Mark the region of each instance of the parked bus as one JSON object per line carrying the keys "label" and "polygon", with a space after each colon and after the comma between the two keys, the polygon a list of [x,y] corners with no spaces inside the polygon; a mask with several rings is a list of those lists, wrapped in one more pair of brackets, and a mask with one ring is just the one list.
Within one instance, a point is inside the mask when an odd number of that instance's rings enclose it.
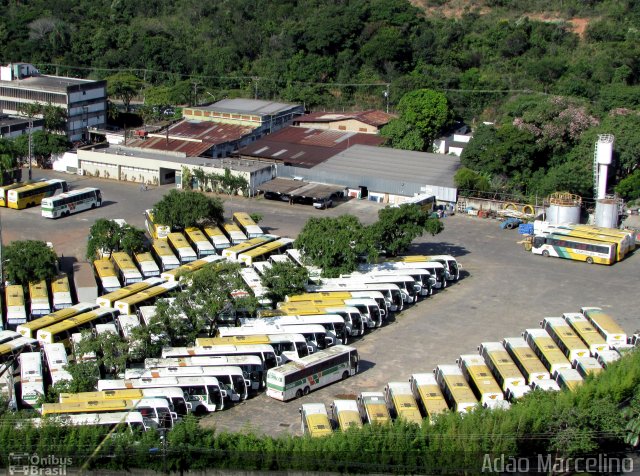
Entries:
{"label": "parked bus", "polygon": [[41,213],[43,217],[50,218],[58,218],[102,206],[102,195],[100,189],[92,187],[88,187],[80,189],[66,192],[53,197],[43,198],[41,202]]}
{"label": "parked bus", "polygon": [[21,397],[21,404],[23,408],[37,409],[41,406],[40,402],[45,393],[44,386],[44,380],[42,370],[42,361],[40,352],[22,352],[19,357],[20,363]]}
{"label": "parked bus", "polygon": [[385,400],[389,409],[391,414],[398,418],[404,419],[406,422],[421,425],[423,420],[410,386],[409,382],[389,382],[385,387],[384,391],[385,395]]}
{"label": "parked bus", "polygon": [[417,374],[412,374],[409,380],[409,384],[414,396],[421,407],[425,415],[432,421],[439,414],[446,412],[449,408],[442,392],[433,373],[419,373]]}
{"label": "parked bus", "polygon": [[538,380],[534,380],[531,386],[532,390],[551,391],[559,391],[561,390],[558,384],[555,380],[549,379],[542,379]]}
{"label": "parked bus", "polygon": [[391,269],[399,271],[406,269],[422,269],[430,273],[432,280],[432,288],[439,289],[447,288],[447,277],[451,275],[448,270],[448,267],[437,261],[387,261],[376,265],[362,265],[360,266],[366,270],[367,266],[376,267],[383,269]]}
{"label": "parked bus", "polygon": [[352,428],[362,428],[362,420],[360,416],[358,405],[356,400],[336,399],[331,403],[330,407],[331,417],[341,431],[346,431]]}
{"label": "parked bus", "polygon": [[185,230],[185,234],[187,238],[192,245],[196,252],[198,259],[211,255],[216,255],[216,249],[199,228],[193,227],[187,227]]}
{"label": "parked bus", "polygon": [[217,330],[220,337],[249,336],[262,335],[300,334],[304,337],[307,344],[309,354],[327,348],[327,340],[326,331],[322,325],[316,324],[306,324],[308,325],[288,326],[273,325],[269,326],[250,326],[228,327],[222,327]]}
{"label": "parked bus", "polygon": [[264,235],[255,238],[249,239],[240,243],[227,248],[222,251],[222,256],[228,260],[236,262],[240,254],[247,252],[264,244],[269,243],[273,241],[277,238],[275,235]]}
{"label": "parked bus", "polygon": [[549,372],[553,379],[557,370],[561,368],[571,368],[571,364],[560,349],[555,343],[548,333],[543,329],[526,329],[522,334],[522,336]]}
{"label": "parked bus", "polygon": [[604,312],[601,308],[593,307],[582,307],[580,311],[593,325],[606,341],[606,343],[612,347],[621,346],[627,344],[627,334],[612,317]]}
{"label": "parked bus", "polygon": [[278,303],[278,309],[291,314],[295,314],[295,310],[305,306],[315,306],[319,308],[328,307],[352,307],[357,309],[365,323],[367,328],[377,328],[382,326],[383,322],[383,316],[385,316],[385,310],[380,308],[376,299],[363,297],[361,298],[322,298],[308,301],[286,302]]}
{"label": "parked bus", "polygon": [[186,416],[187,412],[187,406],[184,394],[180,388],[173,387],[146,388],[106,390],[100,391],[72,393],[59,393],[59,403],[83,402],[94,401],[121,400],[138,400],[152,398],[166,399],[169,404],[170,410],[181,417]]}
{"label": "parked bus", "polygon": [[79,303],[70,307],[59,310],[48,315],[17,326],[16,331],[20,333],[22,336],[30,338],[35,338],[38,330],[48,327],[71,317],[91,311],[97,308],[99,305],[92,303]]}
{"label": "parked bus", "polygon": [[406,304],[411,304],[417,302],[418,296],[422,289],[421,284],[417,283],[411,276],[405,275],[383,275],[379,276],[372,274],[354,274],[350,275],[344,275],[334,280],[330,279],[322,280],[322,284],[331,284],[335,282],[359,282],[367,284],[381,283],[386,284],[394,284],[398,286],[400,290],[403,299]]}
{"label": "parked bus", "polygon": [[214,255],[210,255],[172,269],[161,274],[162,279],[168,282],[176,282],[182,279],[183,275],[195,272],[201,269],[207,265],[225,259],[220,256]]}
{"label": "parked bus", "polygon": [[0,207],[8,207],[8,192],[11,190],[23,187],[26,184],[19,182],[21,183],[16,183],[0,186]]}
{"label": "parked bus", "polygon": [[540,323],[541,327],[553,338],[555,342],[571,363],[577,358],[587,357],[591,354],[587,345],[582,340],[573,330],[569,324],[562,317],[545,317]]}
{"label": "parked bus", "polygon": [[234,246],[248,240],[246,236],[236,224],[232,222],[226,222],[221,226],[227,236],[230,242],[231,246]]}
{"label": "parked bus", "polygon": [[473,409],[479,403],[474,393],[464,377],[461,369],[455,365],[438,365],[434,371],[435,378],[441,388],[448,405],[451,409],[460,413],[465,413]]}
{"label": "parked bus", "polygon": [[155,221],[152,209],[148,209],[144,211],[145,219],[145,226],[152,240],[153,241],[166,239],[171,231],[170,227],[166,225],[158,224]]}
{"label": "parked bus", "polygon": [[619,360],[621,356],[616,350],[610,349],[606,349],[608,350],[603,350],[597,353],[596,357],[598,361],[602,367],[607,368],[611,364]]}
{"label": "parked bus", "polygon": [[73,376],[65,369],[68,364],[68,357],[64,345],[60,343],[55,343],[53,344],[44,344],[43,349],[48,368],[51,384],[51,385],[55,385],[59,382],[66,380],[67,381],[71,381]]}
{"label": "parked bus", "polygon": [[[346,327],[343,318],[338,315],[327,314],[323,315],[290,315],[276,316],[268,318],[248,319],[244,318],[239,320],[243,326],[263,327],[276,326],[285,326],[290,327],[312,325],[322,325],[326,332],[327,346],[338,344],[346,344],[347,336]],[[295,332],[292,328],[291,332]]]}
{"label": "parked bus", "polygon": [[53,299],[53,309],[56,311],[70,307],[73,305],[70,289],[68,277],[66,274],[60,274],[51,283]]}
{"label": "parked bus", "polygon": [[19,337],[8,341],[3,344],[0,344],[0,368],[5,365],[14,363],[20,353],[24,352],[37,351],[38,342],[35,339],[23,337]]}
{"label": "parked bus", "polygon": [[182,265],[195,261],[198,257],[191,247],[183,234],[178,232],[173,232],[168,234],[168,242],[171,247],[175,252],[179,260]]}
{"label": "parked bus", "polygon": [[615,244],[600,242],[586,239],[569,237],[561,235],[551,234],[547,236],[535,236],[532,245],[532,253],[542,255],[546,257],[551,256],[565,258],[580,261],[585,261],[589,264],[597,264],[610,265],[615,262],[616,246]]}
{"label": "parked bus", "polygon": [[162,358],[177,358],[214,357],[225,356],[229,358],[239,356],[256,356],[260,358],[263,363],[265,371],[276,366],[277,362],[275,352],[272,346],[267,344],[261,344],[257,345],[216,345],[197,347],[169,347],[162,349]]}
{"label": "parked bus", "polygon": [[232,216],[233,221],[243,232],[247,237],[249,239],[255,238],[264,235],[263,231],[256,223],[247,212],[235,212]]}
{"label": "parked bus", "polygon": [[[432,275],[431,271],[424,268],[413,268],[407,267],[403,268],[397,267],[385,267],[374,265],[367,265],[366,267],[360,266],[358,273],[367,274],[374,276],[393,276],[398,275],[409,276],[417,283],[421,285],[419,296],[427,297],[433,293],[433,290],[437,282],[436,277]],[[407,264],[409,263],[394,263],[397,265]],[[434,264],[443,265],[434,262]]]}
{"label": "parked bus", "polygon": [[396,284],[388,283],[383,283],[367,284],[342,281],[344,282],[334,283],[326,285],[316,285],[306,286],[306,292],[311,293],[357,292],[379,291],[383,295],[386,305],[387,316],[389,312],[401,312],[404,307],[404,302],[399,288]]}
{"label": "parked bus", "polygon": [[389,313],[389,308],[384,292],[373,290],[369,291],[336,291],[310,292],[292,296],[288,295],[284,298],[286,303],[295,303],[299,302],[312,301],[316,299],[336,299],[343,300],[343,302],[353,299],[374,299],[377,305],[383,322],[386,320]]}
{"label": "parked bus", "polygon": [[71,335],[75,333],[79,333],[86,329],[94,329],[96,324],[113,323],[120,311],[112,308],[99,308],[92,311],[74,316],[45,328],[43,328],[37,331],[37,339],[41,344],[62,342],[67,348],[71,348]]}
{"label": "parked bus", "polygon": [[164,282],[158,285],[150,287],[142,291],[119,300],[115,301],[114,306],[121,314],[135,314],[135,310],[140,306],[152,303],[157,299],[165,296],[169,293],[180,289],[181,285],[177,282]]}
{"label": "parked bus", "polygon": [[362,419],[369,424],[383,424],[391,422],[391,418],[386,404],[384,394],[381,392],[361,392],[357,399],[358,408]]}
{"label": "parked bus", "polygon": [[30,311],[31,318],[38,318],[47,315],[51,313],[51,307],[49,301],[49,297],[46,279],[38,282],[29,283]]}
{"label": "parked bus", "polygon": [[[304,303],[297,303],[299,306],[288,306],[282,309],[274,310],[273,315],[316,315],[333,314],[341,316],[344,320],[347,331],[351,336],[360,336],[364,334],[365,328],[365,321],[357,308],[351,306],[311,305],[307,305]],[[266,316],[270,313],[267,312],[263,314]]]}
{"label": "parked bus", "polygon": [[227,392],[221,389],[218,380],[214,377],[163,377],[161,378],[147,378],[124,380],[99,380],[97,385],[98,391],[126,389],[169,388],[179,388],[183,391],[187,405],[188,411],[197,415],[209,412],[219,411],[224,408],[224,401]]}
{"label": "parked bus", "polygon": [[22,337],[22,334],[16,331],[6,330],[0,330],[0,344],[4,344],[11,341],[16,339]]}
{"label": "parked bus", "polygon": [[143,281],[143,278],[130,256],[125,252],[115,252],[111,254],[111,259],[122,283],[125,286]]}
{"label": "parked bus", "polygon": [[559,369],[556,376],[556,380],[561,388],[571,391],[573,391],[584,382],[583,378],[577,370],[572,368],[568,369]]}
{"label": "parked bus", "polygon": [[99,413],[83,413],[79,414],[65,415],[59,418],[64,425],[71,426],[95,426],[107,428],[110,433],[118,430],[131,432],[133,433],[144,432],[158,428],[156,422],[145,417],[138,411],[125,411],[123,412]]}
{"label": "parked bus", "polygon": [[550,380],[550,376],[549,372],[524,339],[520,337],[513,338],[504,338],[503,345],[526,380],[528,385],[532,386],[534,381],[545,380]]}
{"label": "parked bus", "polygon": [[150,252],[143,252],[141,253],[137,253],[134,255],[135,261],[136,261],[144,279],[146,279],[160,276],[160,270],[153,257]]}
{"label": "parked bus", "polygon": [[357,373],[359,360],[357,350],[347,346],[338,345],[303,358],[295,362],[291,362],[268,370],[267,375],[267,395],[278,400],[285,401],[305,395],[312,391],[332,383],[341,379],[345,379]]}
{"label": "parked bus", "polygon": [[217,226],[205,226],[204,229],[204,233],[211,242],[215,248],[216,252],[221,253],[225,249],[231,246],[231,244],[229,240],[222,230]]}
{"label": "parked bus", "polygon": [[238,367],[243,371],[244,379],[249,382],[248,389],[256,391],[263,388],[266,383],[266,368],[261,358],[256,355],[220,355],[216,356],[202,356],[171,358],[146,358],[144,364],[146,369],[155,369],[167,367],[191,367],[195,366],[208,367],[224,367],[233,366]]}
{"label": "parked bus", "polygon": [[492,371],[493,375],[503,391],[508,400],[512,400],[520,398],[529,392],[532,389],[528,386],[525,378],[512,358],[501,343],[497,342],[484,342],[478,348],[479,353],[483,358],[488,368]]}
{"label": "parked bus", "polygon": [[573,363],[575,368],[580,374],[585,380],[588,375],[597,375],[604,370],[596,358],[592,357],[583,357],[585,358],[576,359]]}
{"label": "parked bus", "polygon": [[242,264],[246,266],[251,266],[254,262],[268,259],[271,254],[281,254],[292,246],[295,240],[288,238],[280,238],[239,254],[237,260]]}
{"label": "parked bus", "polygon": [[301,428],[304,435],[308,435],[311,437],[321,437],[329,435],[332,433],[332,427],[324,404],[320,403],[305,403],[298,409],[301,416]]}
{"label": "parked bus", "polygon": [[101,294],[110,293],[121,288],[121,284],[118,279],[114,266],[111,261],[104,259],[99,259],[94,261],[94,268],[102,291]]}
{"label": "parked bus", "polygon": [[462,267],[452,255],[410,255],[408,256],[403,256],[396,258],[390,261],[411,263],[430,262],[440,262],[445,268],[445,272],[446,280],[451,281],[458,281],[460,276],[460,271]]}
{"label": "parked bus", "polygon": [[629,230],[621,230],[616,228],[600,227],[592,225],[576,224],[571,226],[575,230],[586,231],[602,235],[621,240],[619,247],[627,254],[636,248],[636,240],[633,232]]}
{"label": "parked bus", "polygon": [[309,355],[310,350],[305,338],[300,334],[271,334],[269,335],[261,334],[259,335],[236,336],[209,338],[196,338],[195,343],[197,347],[205,347],[221,345],[227,345],[236,346],[265,344],[271,346],[275,354],[278,364],[282,364],[291,360],[296,360]]}
{"label": "parked bus", "polygon": [[501,388],[493,377],[488,367],[481,356],[474,354],[463,354],[457,359],[457,363],[462,371],[479,401],[482,405],[488,408],[492,408],[502,405],[498,402],[504,401],[504,395]]}
{"label": "parked bus", "polygon": [[8,208],[17,209],[23,209],[32,206],[40,205],[43,199],[54,195],[59,192],[68,192],[67,182],[64,180],[52,179],[28,184],[12,189],[7,192],[7,204]]}
{"label": "parked bus", "polygon": [[291,248],[285,251],[290,260],[296,264],[301,267],[305,267],[308,271],[310,280],[315,281],[320,281],[322,276],[322,269],[316,266],[307,263],[300,250],[293,248]]}
{"label": "parked bus", "polygon": [[610,348],[609,346],[602,336],[588,319],[580,313],[563,313],[563,317],[569,324],[578,336],[585,342],[589,349],[592,356],[594,356],[599,352]]}
{"label": "parked bus", "polygon": [[161,271],[164,272],[174,269],[180,266],[180,262],[176,256],[171,249],[169,245],[166,240],[161,239],[153,241],[152,250],[157,257],[159,261]]}
{"label": "parked bus", "polygon": [[115,302],[157,285],[162,284],[164,280],[157,278],[150,278],[139,282],[134,283],[97,298],[96,303],[101,307],[115,307]]}
{"label": "parked bus", "polygon": [[240,275],[245,284],[247,285],[251,292],[257,300],[260,306],[266,308],[270,308],[273,306],[273,302],[265,296],[269,292],[268,288],[264,287],[258,274],[253,268],[244,268],[240,270]]}
{"label": "parked bus", "polygon": [[24,288],[20,285],[10,285],[5,287],[5,299],[6,311],[7,325],[11,326],[23,324],[27,322],[27,318],[24,295]]}

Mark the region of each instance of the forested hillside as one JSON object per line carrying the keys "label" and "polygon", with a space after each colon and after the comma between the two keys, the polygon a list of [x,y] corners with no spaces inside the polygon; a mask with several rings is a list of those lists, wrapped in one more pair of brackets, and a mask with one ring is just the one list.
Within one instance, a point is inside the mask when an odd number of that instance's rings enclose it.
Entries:
{"label": "forested hillside", "polygon": [[[561,186],[581,194],[588,190],[595,127],[609,121],[621,129],[636,129],[637,114],[629,121],[628,109],[640,108],[640,3],[629,0],[564,0],[559,2],[511,0],[462,1],[458,0],[350,0],[234,0],[207,2],[196,0],[39,0],[27,1],[3,0],[0,21],[0,62],[27,61],[38,65],[44,72],[101,78],[123,70],[131,71],[148,85],[169,95],[174,103],[208,102],[225,97],[244,96],[300,102],[315,109],[384,108],[387,83],[391,111],[406,92],[425,87],[445,93],[456,116],[472,124],[484,121],[513,125],[518,131],[492,153],[527,145],[524,155],[509,155],[500,168],[473,157],[464,163],[487,178],[471,177],[481,185],[498,186],[524,194],[543,193]],[[554,102],[556,95],[581,114],[576,127]],[[619,179],[637,168],[637,151],[624,151],[628,163],[617,170]],[[553,132],[558,123],[566,129]],[[591,131],[588,141],[581,134]]]}

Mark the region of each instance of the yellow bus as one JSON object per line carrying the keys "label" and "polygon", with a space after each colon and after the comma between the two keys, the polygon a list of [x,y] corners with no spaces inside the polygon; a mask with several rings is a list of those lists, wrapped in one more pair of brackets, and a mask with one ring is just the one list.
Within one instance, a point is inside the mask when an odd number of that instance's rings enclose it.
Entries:
{"label": "yellow bus", "polygon": [[221,252],[225,249],[231,246],[231,244],[229,240],[223,231],[217,226],[208,226],[204,228],[204,232],[215,248],[217,252]]}
{"label": "yellow bus", "polygon": [[596,354],[610,348],[604,338],[586,317],[579,313],[564,313],[563,317],[569,324],[575,332],[586,344],[589,349],[592,356],[596,356]]}
{"label": "yellow bus", "polygon": [[625,253],[632,251],[636,248],[636,242],[634,233],[628,230],[623,230],[614,228],[600,227],[592,225],[586,225],[579,224],[571,226],[576,230],[581,230],[590,231],[599,234],[616,238],[623,238],[623,245],[626,249]]}
{"label": "yellow bus", "polygon": [[384,391],[385,395],[385,399],[390,410],[398,419],[402,419],[410,423],[414,423],[418,425],[422,424],[423,419],[413,394],[410,386],[408,382],[389,382],[385,387]]}
{"label": "yellow bus", "polygon": [[19,354],[24,351],[29,352],[37,351],[38,347],[38,342],[34,339],[23,337],[19,337],[1,344],[0,345],[0,365],[8,363],[14,364]]}
{"label": "yellow bus", "polygon": [[211,243],[200,229],[195,227],[187,227],[185,230],[185,234],[187,238],[193,246],[199,259],[207,256],[216,254],[216,250],[213,244]]}
{"label": "yellow bus", "polygon": [[434,371],[435,378],[441,388],[449,406],[451,409],[460,413],[465,413],[470,411],[479,403],[473,391],[465,379],[459,367],[455,365],[438,365]]}
{"label": "yellow bus", "polygon": [[264,233],[262,229],[255,222],[248,213],[244,212],[235,212],[232,216],[233,221],[234,221],[247,237],[249,239],[255,238],[263,235]]}
{"label": "yellow bus", "polygon": [[8,199],[8,191],[22,187],[26,184],[22,183],[14,183],[8,185],[0,186],[0,207],[7,207]]}
{"label": "yellow bus", "polygon": [[42,328],[37,331],[37,339],[41,344],[63,343],[66,348],[71,348],[71,335],[75,333],[80,333],[84,330],[89,329],[95,329],[96,324],[113,323],[119,313],[116,309],[110,308],[99,308],[92,311],[74,316],[45,328]]}
{"label": "yellow bus", "polygon": [[43,416],[52,415],[59,415],[79,413],[95,413],[121,411],[125,411],[130,408],[126,400],[95,400],[93,401],[85,401],[62,403],[44,403],[41,408],[41,413]]}
{"label": "yellow bus", "polygon": [[160,278],[150,278],[140,282],[134,283],[112,292],[97,298],[96,303],[101,307],[114,307],[116,301],[120,300],[154,286],[161,284],[164,280]]}
{"label": "yellow bus", "polygon": [[508,338],[504,338],[503,343],[504,346],[518,368],[525,378],[528,385],[532,385],[535,381],[550,380],[550,375],[546,368],[527,343],[522,337],[512,337]]}
{"label": "yellow bus", "polygon": [[106,259],[99,259],[94,261],[94,268],[100,284],[103,293],[109,293],[121,288],[121,285],[118,279],[114,266],[110,260]]}
{"label": "yellow bus", "polygon": [[152,240],[166,239],[171,230],[169,226],[156,223],[154,218],[153,209],[148,209],[144,211],[145,221],[145,226]]}
{"label": "yellow bus", "polygon": [[50,197],[59,192],[68,192],[67,182],[64,180],[52,179],[24,185],[20,187],[12,189],[7,192],[7,207],[14,209],[23,209],[31,206],[35,206],[40,204],[43,198]]}
{"label": "yellow bus", "polygon": [[559,234],[550,234],[546,236],[538,235],[533,238],[532,249],[532,253],[541,255],[547,257],[551,256],[580,261],[584,261],[589,264],[597,264],[610,265],[616,262],[616,257],[617,247],[615,244],[581,238],[577,238]]}
{"label": "yellow bus", "polygon": [[468,381],[476,396],[482,405],[488,408],[493,408],[503,405],[504,397],[502,390],[492,375],[490,370],[480,355],[472,354],[462,354],[457,361],[457,362],[463,374]]}
{"label": "yellow bus", "polygon": [[222,255],[225,258],[231,261],[237,261],[240,254],[256,248],[261,245],[274,241],[276,237],[272,235],[265,235],[258,237],[247,240],[223,250]]}
{"label": "yellow bus", "polygon": [[153,257],[150,252],[142,252],[134,255],[136,261],[142,274],[145,279],[152,278],[160,276],[160,270]]}
{"label": "yellow bus", "polygon": [[8,325],[18,325],[26,323],[27,319],[24,294],[24,288],[20,285],[10,285],[5,287],[5,294],[6,316]]}
{"label": "yellow bus", "polygon": [[222,226],[224,232],[227,236],[232,246],[236,245],[248,239],[246,236],[236,224],[232,222],[225,222]]}
{"label": "yellow bus", "polygon": [[123,285],[126,286],[135,283],[141,282],[143,278],[135,264],[129,255],[125,252],[115,252],[111,254],[111,259]]}
{"label": "yellow bus", "polygon": [[358,408],[362,419],[370,424],[383,424],[391,422],[391,418],[386,404],[384,394],[380,392],[361,392],[357,399]]}
{"label": "yellow bus", "polygon": [[560,387],[567,390],[572,391],[576,390],[578,386],[582,384],[584,380],[577,369],[570,369],[560,369],[557,373],[556,380]]}
{"label": "yellow bus", "polygon": [[362,419],[361,419],[356,400],[337,399],[330,405],[331,411],[331,415],[333,419],[337,424],[339,429],[343,431],[346,431],[351,428],[358,428],[362,427]]}
{"label": "yellow bus", "polygon": [[627,334],[613,318],[613,317],[605,313],[601,308],[593,307],[582,307],[580,311],[594,326],[598,332],[602,335],[607,343],[608,344],[613,347],[627,344]]}
{"label": "yellow bus", "polygon": [[440,388],[433,373],[419,373],[417,374],[412,374],[409,380],[409,383],[416,399],[421,406],[424,413],[431,421],[439,414],[446,412],[449,408]]}
{"label": "yellow bus", "polygon": [[187,240],[183,234],[178,232],[174,232],[167,234],[168,242],[171,247],[177,255],[181,265],[192,262],[196,260],[197,256],[189,244]]}
{"label": "yellow bus", "polygon": [[122,315],[130,315],[135,314],[136,309],[140,306],[153,302],[157,299],[166,295],[172,291],[180,289],[179,283],[175,282],[164,282],[156,286],[150,287],[142,291],[119,300],[115,301],[114,306]]}
{"label": "yellow bus", "polygon": [[301,426],[303,434],[313,437],[321,437],[329,435],[332,433],[332,427],[324,404],[320,403],[306,403],[301,406],[299,410],[301,417]]}
{"label": "yellow bus", "polygon": [[506,397],[510,400],[520,398],[526,394],[531,390],[527,383],[525,378],[514,361],[501,343],[497,342],[484,342],[478,348],[479,353],[484,359],[487,366],[491,371],[504,392]]}
{"label": "yellow bus", "polygon": [[576,359],[590,356],[590,351],[588,347],[584,342],[574,331],[568,323],[562,317],[546,317],[540,323],[541,327],[548,332],[555,341],[558,346],[569,360],[572,364]]}
{"label": "yellow bus", "polygon": [[57,311],[65,308],[72,307],[73,303],[71,295],[68,277],[66,274],[61,274],[54,279],[51,284],[53,299],[53,309]]}
{"label": "yellow bus", "polygon": [[42,317],[51,313],[51,306],[50,306],[48,289],[46,279],[38,282],[29,283],[30,311],[31,317],[34,318]]}
{"label": "yellow bus", "polygon": [[295,240],[288,238],[281,238],[261,245],[251,250],[240,253],[237,259],[240,263],[246,266],[252,266],[255,261],[263,261],[269,258],[273,254],[280,254],[292,247]]}
{"label": "yellow bus", "polygon": [[181,279],[182,275],[200,270],[208,264],[223,260],[222,256],[214,255],[212,256],[207,256],[201,259],[182,265],[178,267],[162,273],[161,278],[168,282],[173,282]]}
{"label": "yellow bus", "polygon": [[523,337],[547,369],[552,377],[555,377],[556,372],[562,368],[572,368],[571,364],[560,348],[555,343],[549,334],[543,329],[526,329],[522,334]]}
{"label": "yellow bus", "polygon": [[24,337],[31,338],[35,338],[38,330],[48,327],[77,315],[92,311],[98,307],[98,305],[93,303],[79,303],[70,307],[58,310],[48,315],[17,326],[16,331]]}
{"label": "yellow bus", "polygon": [[615,245],[615,252],[614,252],[616,261],[621,261],[625,257],[629,250],[628,237],[626,236],[614,236],[602,234],[591,230],[573,228],[569,229],[559,228],[554,230],[554,234],[574,238],[585,239],[597,242],[602,242]]}
{"label": "yellow bus", "polygon": [[596,358],[592,357],[587,357],[578,359],[574,362],[576,370],[579,372],[582,377],[586,379],[588,375],[598,375],[604,370]]}
{"label": "yellow bus", "polygon": [[180,266],[180,262],[171,249],[171,248],[167,242],[167,240],[154,240],[152,246],[152,250],[157,257],[160,263],[160,268],[162,272],[168,271],[177,267]]}

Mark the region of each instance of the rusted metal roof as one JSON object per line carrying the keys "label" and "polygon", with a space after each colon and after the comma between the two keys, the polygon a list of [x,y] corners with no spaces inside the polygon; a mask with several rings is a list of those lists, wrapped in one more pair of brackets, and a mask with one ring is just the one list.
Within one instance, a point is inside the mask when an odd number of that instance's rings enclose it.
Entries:
{"label": "rusted metal roof", "polygon": [[209,142],[191,141],[168,138],[168,140],[164,137],[147,137],[149,138],[133,139],[127,140],[126,146],[135,148],[168,151],[182,153],[188,157],[196,157],[205,153],[215,145]]}
{"label": "rusted metal roof", "polygon": [[212,144],[219,144],[239,140],[243,137],[251,133],[253,129],[251,127],[229,124],[206,121],[189,121],[183,120],[169,127],[169,138],[182,139],[193,139],[198,140]]}
{"label": "rusted metal roof", "polygon": [[348,120],[357,120],[370,125],[378,127],[385,125],[396,116],[377,110],[370,110],[366,111],[341,113],[327,112],[316,112],[305,115],[295,119],[294,123],[311,123],[315,122],[320,123],[324,123]]}
{"label": "rusted metal roof", "polygon": [[355,144],[378,146],[385,140],[379,136],[371,134],[314,129],[290,126],[267,136],[239,150],[240,156],[280,161],[287,165],[292,165],[302,167],[312,167],[324,161]]}

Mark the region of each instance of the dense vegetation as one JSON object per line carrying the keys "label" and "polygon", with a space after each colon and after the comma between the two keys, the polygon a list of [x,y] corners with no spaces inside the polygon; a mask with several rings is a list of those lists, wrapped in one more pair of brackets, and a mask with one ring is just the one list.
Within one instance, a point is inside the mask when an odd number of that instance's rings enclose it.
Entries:
{"label": "dense vegetation", "polygon": [[[634,442],[640,429],[640,352],[634,351],[596,378],[590,378],[575,392],[532,392],[508,410],[479,409],[465,416],[450,412],[438,417],[434,424],[412,425],[399,422],[386,426],[371,426],[322,438],[279,437],[221,433],[200,427],[193,416],[187,417],[167,434],[166,465],[171,470],[199,470],[218,468],[271,471],[282,470],[301,470],[364,473],[433,474],[438,473],[479,474],[485,462],[484,454],[531,458],[531,469],[536,468],[537,455],[550,455],[551,459],[606,454],[607,458],[624,456],[624,439]],[[163,469],[162,444],[156,432],[135,436],[125,433],[107,439],[105,430],[87,427],[61,428],[53,424],[36,429],[19,422],[24,416],[6,413],[0,416],[0,456],[5,464],[9,453],[34,453],[72,458],[74,467],[82,465],[93,455],[89,467]],[[94,452],[102,440],[106,443]],[[629,417],[634,424],[628,425]]]}

